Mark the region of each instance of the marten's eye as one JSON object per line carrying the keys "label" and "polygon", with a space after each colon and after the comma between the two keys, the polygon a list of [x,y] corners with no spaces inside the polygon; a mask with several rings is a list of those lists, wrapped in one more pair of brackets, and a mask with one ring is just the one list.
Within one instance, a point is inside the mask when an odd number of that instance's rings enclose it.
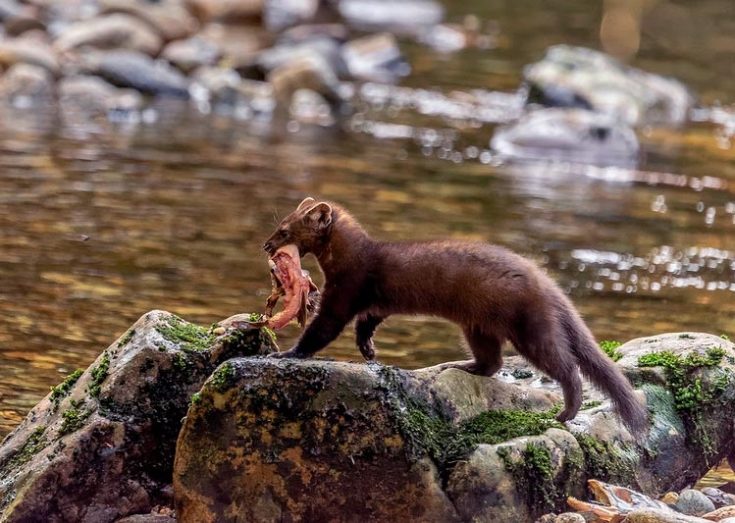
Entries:
{"label": "marten's eye", "polygon": [[280,238],[284,238],[288,236],[288,232],[285,230],[280,230],[278,231],[278,235]]}

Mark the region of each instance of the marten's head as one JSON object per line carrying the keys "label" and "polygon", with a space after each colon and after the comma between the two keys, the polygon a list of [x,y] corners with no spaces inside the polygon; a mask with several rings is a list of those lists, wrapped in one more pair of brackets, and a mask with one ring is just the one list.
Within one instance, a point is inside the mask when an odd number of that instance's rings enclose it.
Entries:
{"label": "marten's head", "polygon": [[333,209],[331,205],[325,202],[317,202],[312,198],[306,198],[299,205],[296,210],[283,219],[274,232],[266,241],[263,246],[264,250],[272,256],[279,247],[294,243],[298,248],[301,256],[314,251],[328,240],[333,220]]}

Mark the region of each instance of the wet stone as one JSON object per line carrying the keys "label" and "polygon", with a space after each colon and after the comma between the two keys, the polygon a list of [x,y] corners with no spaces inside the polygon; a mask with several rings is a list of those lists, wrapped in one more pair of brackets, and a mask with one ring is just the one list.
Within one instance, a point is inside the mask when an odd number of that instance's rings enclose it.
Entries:
{"label": "wet stone", "polygon": [[549,48],[545,57],[540,61],[525,67],[524,78],[528,87],[528,102],[552,106],[580,107],[594,110],[611,116],[634,126],[646,124],[665,124],[676,125],[684,122],[693,103],[693,98],[686,87],[676,80],[652,74],[626,66],[606,54],[586,48],[560,45]]}
{"label": "wet stone", "polygon": [[413,33],[425,27],[440,23],[444,16],[444,9],[441,4],[432,0],[403,0],[399,2],[388,0],[340,0],[338,4],[338,10],[340,14],[350,25],[363,30],[387,30],[398,33]]}
{"label": "wet stone", "polygon": [[133,88],[145,94],[189,98],[189,80],[178,70],[163,61],[155,61],[144,54],[127,51],[112,51],[98,55],[95,65],[95,72],[116,86]]}
{"label": "wet stone", "polygon": [[151,26],[138,18],[127,14],[117,13],[79,22],[65,29],[55,42],[54,47],[62,52],[88,47],[98,49],[125,49],[131,51],[135,51],[152,56],[158,55],[164,41]]}
{"label": "wet stone", "polygon": [[24,36],[19,38],[4,40],[0,40],[0,65],[6,68],[19,63],[24,63],[36,66],[42,67],[53,75],[58,74],[60,68],[56,55],[53,49],[44,42],[34,38]]}
{"label": "wet stone", "polygon": [[735,505],[735,495],[726,492],[717,488],[707,487],[702,489],[701,488],[701,492],[707,496],[714,504],[717,508],[725,506]]}
{"label": "wet stone", "polygon": [[558,161],[600,165],[633,166],[638,162],[639,144],[635,132],[628,126],[606,115],[582,109],[551,108],[533,111],[521,117],[517,122],[497,129],[490,143],[491,147],[506,158],[522,160],[547,161]]}
{"label": "wet stone", "polygon": [[715,505],[706,495],[699,491],[694,489],[686,489],[679,493],[679,496],[674,508],[678,511],[688,515],[699,516],[715,510]]}

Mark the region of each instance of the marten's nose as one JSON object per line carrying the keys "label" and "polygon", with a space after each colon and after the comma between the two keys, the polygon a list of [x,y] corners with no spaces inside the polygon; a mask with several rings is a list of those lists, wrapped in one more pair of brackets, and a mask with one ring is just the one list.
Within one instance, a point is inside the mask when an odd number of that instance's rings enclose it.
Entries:
{"label": "marten's nose", "polygon": [[263,245],[263,249],[269,254],[273,254],[273,253],[275,250],[271,242],[270,241],[266,241]]}

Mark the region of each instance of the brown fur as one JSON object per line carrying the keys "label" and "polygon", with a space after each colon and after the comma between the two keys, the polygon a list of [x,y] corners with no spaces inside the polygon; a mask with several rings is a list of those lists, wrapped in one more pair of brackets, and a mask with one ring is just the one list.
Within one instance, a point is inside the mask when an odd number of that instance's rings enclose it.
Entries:
{"label": "brown fur", "polygon": [[372,337],[378,325],[391,314],[423,314],[443,317],[460,325],[475,359],[457,366],[469,372],[489,376],[495,373],[502,365],[501,346],[507,340],[534,365],[561,384],[566,406],[557,419],[564,421],[574,418],[582,403],[582,385],[577,368],[611,397],[625,423],[634,431],[642,431],[647,425],[647,411],[636,398],[630,384],[617,367],[602,351],[570,301],[550,278],[530,261],[502,247],[478,242],[448,241],[418,242],[382,242],[373,240],[353,217],[340,206],[307,198],[296,210],[284,219],[263,247],[270,253],[285,244],[296,243],[301,255],[313,253],[326,277],[319,311],[294,348],[277,356],[284,357],[307,357],[326,347],[355,318],[356,343],[364,357],[371,361],[375,355]]}

